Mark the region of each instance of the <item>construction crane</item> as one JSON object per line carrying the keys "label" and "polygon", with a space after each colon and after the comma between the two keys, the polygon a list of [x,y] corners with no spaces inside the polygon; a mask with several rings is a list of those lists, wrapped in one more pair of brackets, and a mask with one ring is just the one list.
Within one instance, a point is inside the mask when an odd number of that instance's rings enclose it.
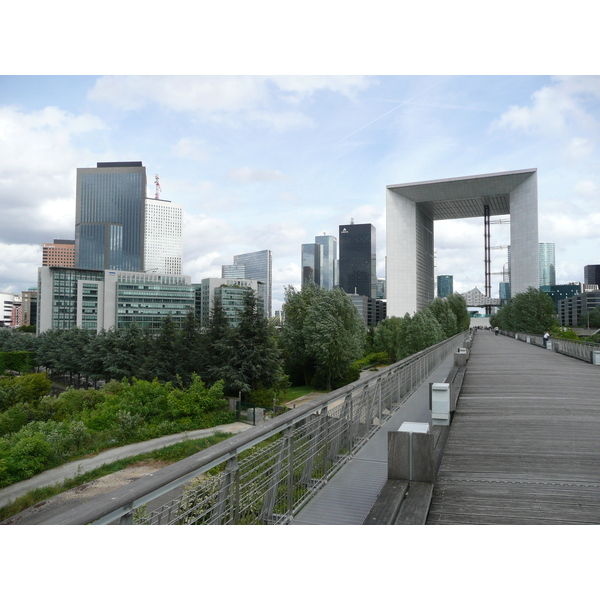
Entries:
{"label": "construction crane", "polygon": [[163,191],[162,190],[161,187],[159,183],[159,178],[158,174],[155,174],[155,199],[157,200],[161,199],[159,197],[159,192]]}

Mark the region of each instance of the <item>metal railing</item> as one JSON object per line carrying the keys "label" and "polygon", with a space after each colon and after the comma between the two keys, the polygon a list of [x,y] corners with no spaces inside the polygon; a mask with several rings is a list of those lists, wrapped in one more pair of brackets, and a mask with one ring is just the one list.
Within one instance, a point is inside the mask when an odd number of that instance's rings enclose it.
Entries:
{"label": "metal railing", "polygon": [[[125,524],[288,524],[317,492],[393,414],[455,348],[460,346],[470,332],[466,331],[340,389],[320,397],[207,449],[56,517],[49,519],[47,524],[106,524],[116,522]],[[177,493],[175,497],[156,506],[156,500],[168,492]]]}
{"label": "metal railing", "polygon": [[[569,356],[590,363],[594,363],[593,352],[600,352],[600,344],[557,337],[551,338],[551,350],[555,352]],[[502,331],[501,334],[538,346],[543,347],[543,337],[539,335],[513,332]]]}

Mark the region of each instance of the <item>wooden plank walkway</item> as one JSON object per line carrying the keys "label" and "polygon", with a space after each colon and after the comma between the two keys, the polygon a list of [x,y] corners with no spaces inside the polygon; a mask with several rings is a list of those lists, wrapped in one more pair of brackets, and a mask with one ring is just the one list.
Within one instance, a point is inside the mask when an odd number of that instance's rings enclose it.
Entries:
{"label": "wooden plank walkway", "polygon": [[474,339],[461,393],[436,482],[427,524],[600,524],[600,366],[596,366],[491,332],[478,331]]}

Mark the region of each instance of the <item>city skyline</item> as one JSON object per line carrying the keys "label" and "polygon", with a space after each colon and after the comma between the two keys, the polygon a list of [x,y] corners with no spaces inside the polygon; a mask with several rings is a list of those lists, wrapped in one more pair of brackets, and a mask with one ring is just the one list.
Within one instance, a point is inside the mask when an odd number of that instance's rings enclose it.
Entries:
{"label": "city skyline", "polygon": [[[583,281],[584,265],[600,263],[595,233],[600,219],[600,180],[596,167],[600,137],[600,78],[596,76],[571,77],[517,76],[348,76],[229,77],[225,76],[178,77],[0,76],[0,127],[3,143],[0,149],[0,206],[4,216],[0,232],[0,291],[18,294],[34,285],[44,243],[56,238],[73,239],[77,168],[94,167],[97,162],[142,161],[149,174],[159,173],[164,197],[184,206],[184,260],[182,272],[194,281],[217,276],[233,256],[269,248],[273,256],[273,310],[280,310],[286,284],[300,289],[301,271],[298,248],[321,233],[334,236],[342,223],[373,223],[377,230],[377,277],[385,277],[385,185],[530,168],[538,168],[539,237],[556,243],[556,282]],[[436,225],[437,272],[453,274],[455,291],[483,288],[483,223],[477,219]],[[492,225],[491,246],[508,245],[508,225]],[[492,251],[492,271],[501,271],[507,252]],[[155,195],[150,175],[146,195]],[[501,277],[492,280],[494,295]]]}

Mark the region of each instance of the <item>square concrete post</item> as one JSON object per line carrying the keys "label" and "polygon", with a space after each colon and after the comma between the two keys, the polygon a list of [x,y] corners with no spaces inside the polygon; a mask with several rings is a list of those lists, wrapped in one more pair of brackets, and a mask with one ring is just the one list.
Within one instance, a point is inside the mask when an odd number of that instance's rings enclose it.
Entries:
{"label": "square concrete post", "polygon": [[398,431],[388,431],[388,479],[428,482],[434,482],[435,477],[434,458],[434,443],[433,434],[429,433],[429,423],[423,423],[405,422]]}

